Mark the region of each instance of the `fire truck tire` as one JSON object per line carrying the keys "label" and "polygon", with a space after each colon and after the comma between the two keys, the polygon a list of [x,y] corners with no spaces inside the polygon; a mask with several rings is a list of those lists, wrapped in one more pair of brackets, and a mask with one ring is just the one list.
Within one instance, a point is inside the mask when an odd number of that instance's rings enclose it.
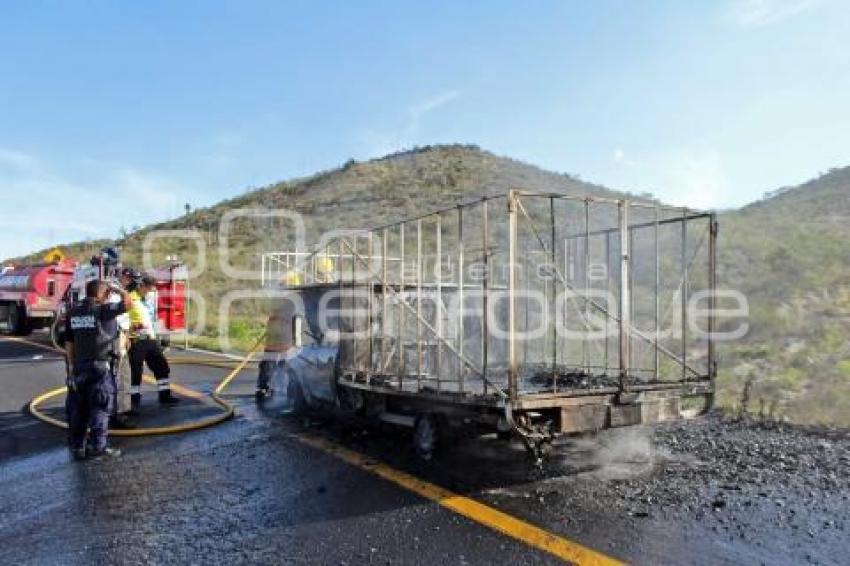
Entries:
{"label": "fire truck tire", "polygon": [[11,305],[7,312],[7,325],[13,335],[24,336],[31,334],[32,330],[25,311],[18,305]]}

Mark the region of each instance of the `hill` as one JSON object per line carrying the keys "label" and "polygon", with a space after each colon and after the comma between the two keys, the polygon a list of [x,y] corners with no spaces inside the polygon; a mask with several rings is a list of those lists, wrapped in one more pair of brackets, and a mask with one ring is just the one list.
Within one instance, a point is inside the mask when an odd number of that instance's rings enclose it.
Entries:
{"label": "hill", "polygon": [[734,403],[733,391],[740,395],[743,382],[751,381],[751,408],[799,421],[850,424],[850,344],[846,338],[850,333],[850,227],[850,166],[834,170],[802,185],[773,192],[760,201],[721,216],[721,243],[718,266],[718,278],[722,285],[741,290],[750,300],[750,333],[740,342],[721,350],[722,380],[725,404]]}
{"label": "hill", "polygon": [[[218,306],[221,295],[236,287],[258,287],[256,282],[235,282],[227,278],[219,267],[217,243],[219,223],[226,211],[238,208],[285,208],[302,214],[310,244],[327,230],[343,228],[368,228],[470,200],[485,195],[504,193],[510,188],[523,187],[534,190],[582,195],[609,195],[621,194],[565,174],[552,173],[512,159],[500,157],[467,144],[419,148],[364,162],[350,161],[338,168],[308,177],[274,184],[190,213],[170,221],[145,227],[114,242],[121,248],[124,262],[140,265],[142,241],[154,230],[194,230],[203,234],[206,244],[206,263],[209,267],[193,285],[202,290],[209,306],[206,313],[207,331],[214,338],[218,322]],[[231,228],[228,248],[232,265],[238,269],[259,271],[260,255],[263,251],[287,249],[291,244],[291,225],[284,220],[270,219],[266,222],[235,222]],[[155,256],[163,258],[167,255],[190,257],[195,254],[195,244],[183,239],[173,239],[153,246]],[[74,257],[87,258],[97,249],[91,241],[62,246]],[[246,312],[246,317],[259,319],[262,306]],[[40,251],[18,260],[40,259],[44,252]],[[249,335],[257,329],[250,325]]]}
{"label": "hill", "polygon": [[[742,341],[720,346],[720,402],[729,407],[741,405],[745,382],[750,398],[747,409],[803,422],[850,423],[850,349],[845,338],[850,330],[850,247],[850,168],[836,169],[798,187],[780,189],[743,208],[722,213],[718,261],[718,283],[723,287],[738,289],[748,297],[750,308],[750,332]],[[278,183],[191,213],[171,221],[143,228],[117,241],[127,263],[141,263],[141,244],[152,230],[198,230],[207,244],[207,269],[193,285],[204,292],[207,303],[207,332],[210,344],[216,333],[219,298],[235,285],[219,270],[216,243],[219,221],[227,209],[247,207],[286,208],[301,212],[311,237],[333,228],[367,228],[515,187],[577,195],[618,196],[622,194],[566,174],[548,172],[528,164],[483,151],[474,146],[455,145],[419,148],[364,162],[349,161],[341,167],[305,178]],[[260,252],[286,248],[289,243],[283,221],[271,220],[261,225],[245,223],[234,225],[230,242],[231,256],[239,268],[258,270]],[[259,331],[263,307],[244,305],[241,319],[231,323],[230,333],[249,339]],[[195,245],[184,240],[173,240],[154,247],[157,254],[193,255]],[[64,246],[79,258],[89,256],[100,242]],[[241,282],[241,288],[257,284]]]}

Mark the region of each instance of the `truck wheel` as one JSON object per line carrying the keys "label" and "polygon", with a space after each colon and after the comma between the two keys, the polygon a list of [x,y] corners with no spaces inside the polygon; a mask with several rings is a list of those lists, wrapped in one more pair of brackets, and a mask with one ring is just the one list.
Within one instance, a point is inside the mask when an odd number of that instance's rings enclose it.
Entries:
{"label": "truck wheel", "polygon": [[31,334],[30,325],[25,312],[19,305],[11,305],[8,311],[7,325],[13,335],[24,336]]}
{"label": "truck wheel", "polygon": [[430,460],[438,445],[439,435],[437,419],[431,414],[423,414],[417,418],[414,426],[413,437],[414,447],[418,456],[424,460]]}
{"label": "truck wheel", "polygon": [[5,325],[5,332],[10,334],[14,333],[14,318],[17,315],[13,312],[16,308],[14,304],[6,303],[4,305],[3,322]]}
{"label": "truck wheel", "polygon": [[27,315],[22,315],[22,319],[20,325],[18,333],[19,336],[27,336],[33,333],[33,325],[30,320],[25,316]]}

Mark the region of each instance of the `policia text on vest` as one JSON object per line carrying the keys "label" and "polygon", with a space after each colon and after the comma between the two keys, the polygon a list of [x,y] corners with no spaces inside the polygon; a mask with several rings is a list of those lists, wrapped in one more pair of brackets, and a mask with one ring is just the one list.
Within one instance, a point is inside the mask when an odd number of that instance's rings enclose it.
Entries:
{"label": "policia text on vest", "polygon": [[[121,452],[107,446],[109,420],[115,400],[116,383],[111,363],[118,357],[117,349],[118,329],[116,318],[125,312],[130,304],[129,294],[119,287],[112,287],[100,279],[86,284],[86,297],[71,308],[66,318],[64,337],[68,365],[66,409],[69,428],[69,443],[75,459],[98,458],[105,456],[118,456]],[[121,295],[121,303],[106,303],[110,290]]]}

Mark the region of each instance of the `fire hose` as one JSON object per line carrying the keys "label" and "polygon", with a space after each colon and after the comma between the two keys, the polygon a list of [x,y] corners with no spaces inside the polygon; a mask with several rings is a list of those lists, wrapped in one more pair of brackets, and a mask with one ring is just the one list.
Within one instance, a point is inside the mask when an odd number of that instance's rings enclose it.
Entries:
{"label": "fire hose", "polygon": [[[109,435],[120,437],[133,437],[174,434],[198,430],[219,424],[233,417],[235,413],[235,407],[220,395],[230,383],[252,360],[253,356],[263,344],[265,336],[261,336],[248,353],[239,361],[231,361],[209,358],[175,358],[169,359],[169,364],[180,365],[198,365],[212,367],[227,368],[231,370],[216,386],[210,396],[213,402],[222,409],[221,413],[191,422],[168,426],[142,428],[110,430]],[[61,386],[44,392],[32,399],[28,405],[28,410],[33,416],[41,421],[54,426],[67,429],[69,425],[65,421],[49,416],[40,410],[39,406],[47,400],[66,394],[67,386]]]}

